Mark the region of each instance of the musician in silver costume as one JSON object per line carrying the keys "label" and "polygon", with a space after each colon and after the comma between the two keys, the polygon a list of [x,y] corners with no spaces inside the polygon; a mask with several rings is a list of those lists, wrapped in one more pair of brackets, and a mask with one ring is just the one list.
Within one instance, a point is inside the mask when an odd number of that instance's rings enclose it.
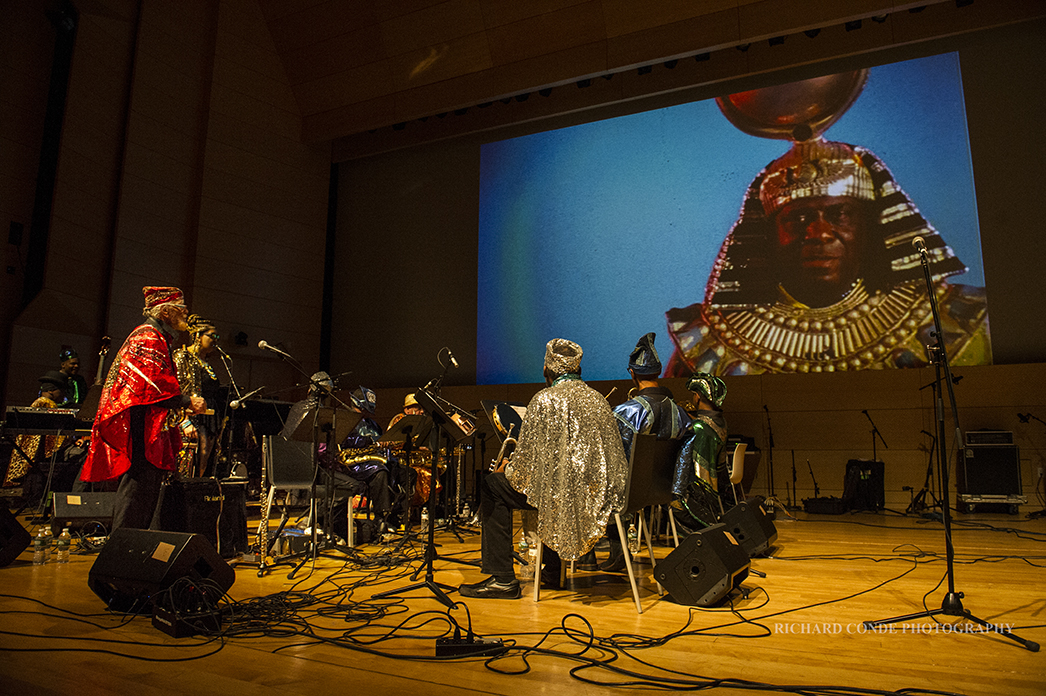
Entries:
{"label": "musician in silver costume", "polygon": [[482,484],[479,516],[482,526],[482,570],[492,576],[480,583],[462,584],[459,590],[463,597],[514,599],[522,594],[512,566],[512,518],[514,509],[538,510],[537,533],[547,548],[543,555],[547,563],[540,576],[544,584],[558,585],[561,560],[576,560],[594,547],[604,530],[611,513],[623,504],[627,464],[615,418],[605,398],[582,382],[580,364],[583,352],[579,344],[563,339],[554,339],[546,345],[544,372],[547,387],[538,392],[529,403],[515,450],[507,467],[486,476]]}

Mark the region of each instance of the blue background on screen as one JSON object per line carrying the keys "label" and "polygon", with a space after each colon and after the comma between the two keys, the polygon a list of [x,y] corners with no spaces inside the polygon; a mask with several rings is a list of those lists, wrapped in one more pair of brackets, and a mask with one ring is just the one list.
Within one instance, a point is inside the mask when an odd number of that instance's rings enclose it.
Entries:
{"label": "blue background on screen", "polygon": [[[788,142],[747,136],[726,120],[712,99],[482,145],[481,160],[477,334],[477,382],[481,384],[540,382],[545,342],[557,336],[574,340],[584,348],[583,372],[585,379],[627,379],[627,359],[639,336],[655,330],[661,360],[666,364],[673,350],[665,325],[665,311],[701,301],[712,262],[739,213],[745,190],[757,174],[788,149]],[[872,68],[864,91],[845,115],[824,134],[825,138],[865,146],[885,162],[902,188],[970,270],[952,281],[984,286],[973,176],[958,57],[952,53]]]}

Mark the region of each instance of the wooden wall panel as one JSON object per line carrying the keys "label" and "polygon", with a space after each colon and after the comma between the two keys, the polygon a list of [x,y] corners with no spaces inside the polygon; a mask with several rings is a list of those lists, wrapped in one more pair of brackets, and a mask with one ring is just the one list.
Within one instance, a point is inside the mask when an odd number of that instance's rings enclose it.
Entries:
{"label": "wooden wall panel", "polygon": [[590,0],[531,0],[527,2],[504,2],[500,0],[481,0],[482,10],[485,26],[489,29],[546,14],[553,13],[578,5],[586,4]]}
{"label": "wooden wall panel", "polygon": [[419,10],[382,21],[380,25],[381,40],[386,56],[394,56],[415,51],[419,49],[446,44],[470,35],[484,32],[484,24],[479,0],[449,0]]}
{"label": "wooden wall panel", "polygon": [[698,2],[687,0],[665,0],[661,2],[640,4],[626,0],[603,0],[604,11],[606,19],[607,35],[610,39],[680,23],[690,24],[690,20],[719,16],[724,17],[732,17],[736,27],[739,6],[747,3],[736,0],[705,0]]}
{"label": "wooden wall panel", "polygon": [[389,90],[397,91],[415,86],[435,83],[464,76],[470,76],[488,69],[492,66],[488,36],[483,31],[454,38],[444,43],[428,46],[399,54],[389,59],[388,64],[393,80]]}
{"label": "wooden wall panel", "polygon": [[545,56],[592,43],[605,43],[606,32],[601,3],[597,0],[521,20],[512,24],[495,27],[488,30],[493,62],[497,65],[503,65],[541,56]]}

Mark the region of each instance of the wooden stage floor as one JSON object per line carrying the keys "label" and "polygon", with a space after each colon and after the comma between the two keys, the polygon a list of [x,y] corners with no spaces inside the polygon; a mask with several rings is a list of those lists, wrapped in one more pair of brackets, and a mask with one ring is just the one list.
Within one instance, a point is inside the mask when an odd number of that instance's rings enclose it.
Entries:
{"label": "wooden stage floor", "polygon": [[[646,565],[642,590],[645,612],[637,615],[625,575],[575,573],[567,590],[544,590],[535,604],[525,588],[522,600],[468,600],[449,611],[425,588],[380,601],[370,595],[412,583],[410,573],[421,565],[423,548],[406,544],[397,557],[381,546],[358,547],[356,556],[323,557],[290,580],[285,565],[260,578],[254,565],[238,563],[223,636],[174,639],[152,627],[151,618],[108,615],[86,582],[96,554],[75,555],[67,565],[31,565],[31,549],[0,571],[0,689],[7,694],[311,694],[460,693],[505,694],[595,693],[699,689],[735,693],[747,690],[812,693],[942,693],[1046,695],[1046,659],[997,634],[949,617],[915,620],[878,632],[864,630],[862,622],[940,608],[946,588],[943,527],[940,522],[884,512],[777,519],[779,538],[770,556],[751,563],[767,577],[746,579],[747,597],[734,596],[732,606],[709,609],[683,606],[658,597]],[[1046,640],[1046,520],[1019,515],[957,515],[953,526],[955,586],[972,614],[1039,644]],[[512,647],[501,658],[436,659],[435,638],[453,634],[453,622]],[[438,533],[439,553],[444,557],[478,559],[479,536],[475,529],[459,542],[451,533]],[[433,579],[450,586],[482,579],[478,569],[449,560],[437,560]],[[657,547],[659,558],[671,549]]]}

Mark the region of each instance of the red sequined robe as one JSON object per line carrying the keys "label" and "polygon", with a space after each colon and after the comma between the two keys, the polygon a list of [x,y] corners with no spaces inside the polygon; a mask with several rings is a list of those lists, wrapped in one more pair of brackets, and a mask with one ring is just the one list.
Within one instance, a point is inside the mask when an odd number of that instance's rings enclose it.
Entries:
{"label": "red sequined robe", "polygon": [[147,406],[145,420],[145,457],[152,465],[165,470],[174,470],[177,466],[177,453],[182,445],[176,417],[169,418],[170,406],[179,404],[181,393],[168,338],[155,324],[148,322],[138,327],[132,332],[116,355],[103,388],[98,412],[93,425],[90,449],[83,470],[82,479],[86,481],[102,481],[119,477],[131,467],[130,407]]}

